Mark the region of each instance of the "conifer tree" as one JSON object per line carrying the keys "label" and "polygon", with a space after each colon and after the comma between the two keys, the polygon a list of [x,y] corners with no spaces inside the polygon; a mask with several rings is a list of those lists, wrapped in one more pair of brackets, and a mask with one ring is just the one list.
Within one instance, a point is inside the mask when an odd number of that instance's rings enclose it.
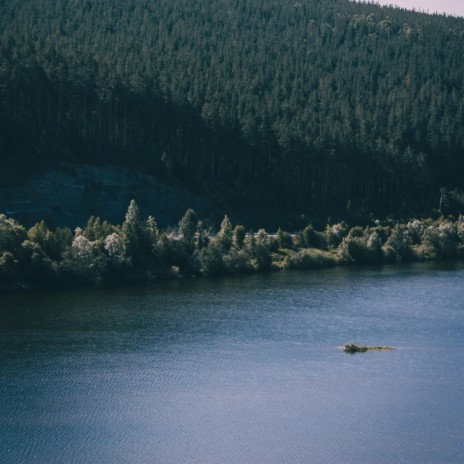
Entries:
{"label": "conifer tree", "polygon": [[188,209],[183,217],[179,223],[179,233],[183,236],[184,240],[187,244],[191,244],[197,230],[198,220],[196,213],[193,209]]}
{"label": "conifer tree", "polygon": [[138,207],[134,199],[132,199],[129,205],[122,227],[122,231],[128,256],[132,258],[134,264],[137,264],[140,257],[140,251],[142,235],[141,224]]}

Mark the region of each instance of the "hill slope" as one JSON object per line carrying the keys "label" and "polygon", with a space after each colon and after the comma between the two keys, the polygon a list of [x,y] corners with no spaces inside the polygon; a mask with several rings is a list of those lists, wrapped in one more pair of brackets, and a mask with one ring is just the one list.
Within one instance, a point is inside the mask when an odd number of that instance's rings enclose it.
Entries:
{"label": "hill slope", "polygon": [[322,215],[343,213],[348,201],[354,209],[380,213],[425,211],[438,204],[439,187],[464,188],[464,20],[354,3],[344,0],[195,0],[42,0],[3,0],[0,15],[0,167],[9,175],[54,165],[58,161],[86,163],[120,163],[158,174],[169,173],[202,192],[219,194],[245,209],[258,205]]}

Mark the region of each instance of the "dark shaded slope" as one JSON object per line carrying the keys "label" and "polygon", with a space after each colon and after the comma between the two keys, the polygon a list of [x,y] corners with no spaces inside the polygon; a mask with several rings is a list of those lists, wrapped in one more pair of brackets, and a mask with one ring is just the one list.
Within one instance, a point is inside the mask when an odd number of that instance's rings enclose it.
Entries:
{"label": "dark shaded slope", "polygon": [[0,15],[1,36],[0,95],[0,144],[2,169],[15,172],[50,166],[59,161],[127,164],[159,174],[170,173],[197,189],[226,199],[244,209],[268,207],[323,215],[342,213],[350,200],[353,209],[382,213],[422,211],[437,205],[439,186],[463,188],[464,162],[464,62],[464,21],[336,0],[326,1],[239,0],[77,1],[9,1],[4,1]]}

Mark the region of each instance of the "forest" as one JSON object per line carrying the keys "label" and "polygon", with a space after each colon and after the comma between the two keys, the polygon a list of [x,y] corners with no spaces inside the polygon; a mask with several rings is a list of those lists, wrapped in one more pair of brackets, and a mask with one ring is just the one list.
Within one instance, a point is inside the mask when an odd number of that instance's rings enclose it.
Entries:
{"label": "forest", "polygon": [[274,234],[268,234],[263,228],[256,232],[248,231],[241,225],[234,225],[226,215],[217,231],[205,226],[192,209],[188,210],[175,228],[161,229],[154,217],[142,218],[136,202],[132,199],[122,224],[114,225],[97,217],[91,217],[84,228],[77,227],[74,232],[65,227],[49,228],[43,220],[28,229],[6,215],[0,215],[0,289],[84,285],[112,285],[124,283],[154,283],[162,280],[206,276],[216,276],[263,272],[286,269],[312,269],[351,264],[382,264],[440,259],[464,258],[464,216],[410,221],[405,224],[377,220],[370,227],[349,226],[344,222],[327,225],[324,230],[318,230],[310,224],[298,232],[291,234],[280,229]]}
{"label": "forest", "polygon": [[[2,0],[0,11],[0,182],[16,182],[63,162],[125,165],[161,176],[173,176],[193,190],[220,197],[241,209],[289,210],[322,217],[343,218],[347,211],[401,216],[426,215],[439,206],[440,188],[451,193],[452,200],[461,199],[464,186],[464,19],[420,13],[342,0],[139,0]],[[454,201],[453,215],[463,211],[462,201]]]}

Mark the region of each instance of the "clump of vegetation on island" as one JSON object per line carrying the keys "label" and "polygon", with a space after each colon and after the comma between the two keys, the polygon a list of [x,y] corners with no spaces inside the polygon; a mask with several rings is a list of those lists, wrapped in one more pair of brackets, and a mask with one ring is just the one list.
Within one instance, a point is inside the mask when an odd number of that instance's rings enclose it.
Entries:
{"label": "clump of vegetation on island", "polygon": [[151,282],[170,278],[242,274],[284,269],[311,269],[354,264],[376,264],[464,257],[464,217],[415,220],[402,224],[389,221],[377,222],[365,227],[349,227],[346,223],[328,224],[324,230],[316,230],[311,224],[293,234],[280,230],[272,235],[262,229],[257,232],[247,231],[240,225],[235,225],[225,216],[217,232],[204,226],[193,210],[189,209],[180,221],[177,228],[161,230],[154,217],[141,218],[136,202],[132,201],[122,224],[116,225],[92,216],[83,228],[79,227],[72,231],[66,227],[51,229],[42,221],[28,229],[13,219],[0,214],[0,282],[4,285],[38,285],[107,284],[127,282]]}
{"label": "clump of vegetation on island", "polygon": [[372,346],[358,345],[352,342],[344,344],[344,352],[347,353],[351,354],[358,353],[363,353],[369,351],[389,351],[394,350],[394,348],[389,346]]}
{"label": "clump of vegetation on island", "polygon": [[355,343],[351,342],[344,345],[344,352],[349,353],[365,352],[368,351],[368,347],[367,346],[357,345]]}

